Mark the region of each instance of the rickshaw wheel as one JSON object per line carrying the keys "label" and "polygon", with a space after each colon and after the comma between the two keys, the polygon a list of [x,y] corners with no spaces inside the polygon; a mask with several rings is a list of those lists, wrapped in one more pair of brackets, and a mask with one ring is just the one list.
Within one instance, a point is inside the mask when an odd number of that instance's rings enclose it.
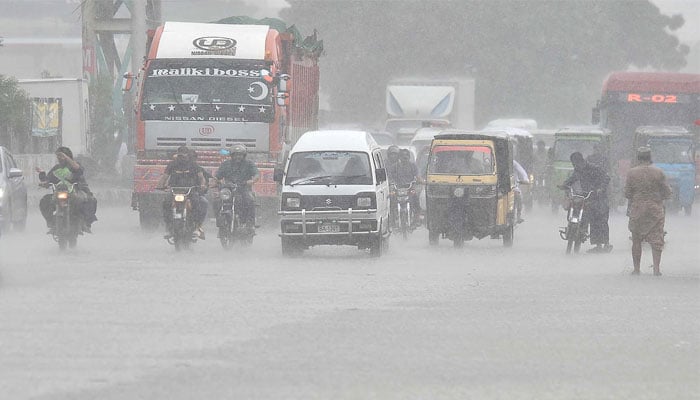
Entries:
{"label": "rickshaw wheel", "polygon": [[513,243],[514,235],[514,226],[510,225],[503,234],[503,243],[504,247],[512,247]]}
{"label": "rickshaw wheel", "polygon": [[430,229],[428,233],[429,239],[429,244],[434,246],[439,244],[439,237],[440,233],[435,230],[431,229]]}

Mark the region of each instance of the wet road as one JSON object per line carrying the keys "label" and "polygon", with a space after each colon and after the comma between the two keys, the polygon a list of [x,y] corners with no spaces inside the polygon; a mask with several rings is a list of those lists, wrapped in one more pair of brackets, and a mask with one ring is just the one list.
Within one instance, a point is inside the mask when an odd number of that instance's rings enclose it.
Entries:
{"label": "wet road", "polygon": [[[471,241],[458,251],[445,241],[437,248],[428,247],[426,230],[417,230],[408,242],[392,237],[389,254],[377,260],[352,248],[334,247],[316,248],[297,259],[283,259],[275,231],[261,231],[251,249],[221,250],[210,225],[207,241],[197,243],[191,252],[178,253],[155,233],[142,233],[137,227],[137,216],[128,209],[103,209],[93,235],[81,237],[77,249],[62,254],[45,233],[39,214],[32,215],[26,233],[2,235],[0,248],[0,397],[10,399],[190,399],[194,398],[315,399],[687,399],[700,398],[700,217],[670,216],[667,221],[668,242],[662,263],[663,277],[653,277],[645,266],[642,276],[632,277],[626,218],[618,214],[611,215],[612,253],[566,256],[556,230],[564,215],[552,216],[548,210],[534,210],[516,230],[514,248],[505,250],[498,240]],[[645,247],[642,265],[650,265],[650,251]]]}

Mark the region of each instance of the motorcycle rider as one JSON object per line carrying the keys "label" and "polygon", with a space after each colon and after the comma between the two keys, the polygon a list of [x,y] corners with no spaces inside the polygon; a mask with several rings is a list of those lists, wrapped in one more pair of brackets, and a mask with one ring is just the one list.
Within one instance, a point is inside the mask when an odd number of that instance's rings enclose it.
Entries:
{"label": "motorcycle rider", "polygon": [[390,145],[387,150],[387,161],[386,165],[387,177],[389,183],[395,182],[395,177],[397,172],[399,160],[399,155],[400,151],[399,147],[395,145]]}
{"label": "motorcycle rider", "polygon": [[[241,221],[251,233],[255,225],[255,210],[254,195],[252,191],[252,185],[260,179],[259,172],[254,162],[246,159],[247,154],[247,150],[245,146],[241,144],[234,144],[230,150],[230,159],[224,161],[218,169],[215,175],[216,179],[225,183],[238,184],[239,190],[243,190],[243,194],[240,198],[242,203],[239,208]],[[214,206],[217,213],[217,220],[220,207],[220,200],[218,200]]]}
{"label": "motorcycle rider", "polygon": [[[192,161],[190,150],[185,146],[179,146],[173,160],[168,164],[156,187],[158,189],[165,189],[168,187],[194,187],[194,192],[190,196],[190,200],[193,210],[193,217],[195,225],[195,232],[201,239],[205,239],[205,235],[202,227],[207,212],[205,203],[201,201],[200,193],[205,192],[207,188],[203,174],[196,164]],[[171,213],[172,197],[168,195],[162,204],[163,212],[163,216],[166,228],[166,238],[170,237],[172,229],[172,217]],[[199,189],[199,193],[195,191]]]}
{"label": "motorcycle rider", "polygon": [[[211,185],[208,184],[212,181],[213,177],[207,170],[198,164],[198,154],[195,149],[190,149],[190,159],[194,165],[197,171],[203,175],[207,188]],[[208,189],[204,190],[194,194],[200,197],[197,199],[203,203],[201,205],[204,215],[201,216],[202,221],[200,226],[203,226],[209,209],[209,202],[206,196],[206,192]],[[199,235],[201,239],[205,239],[205,233],[203,229],[199,230]]]}
{"label": "motorcycle rider", "polygon": [[[97,201],[89,188],[86,180],[84,176],[84,170],[81,164],[74,160],[72,151],[67,147],[60,146],[55,152],[57,160],[57,164],[50,169],[48,173],[39,167],[35,169],[39,176],[40,186],[47,187],[51,184],[58,184],[62,182],[72,184],[76,184],[71,195],[71,201],[82,217],[83,225],[82,229],[84,232],[91,233],[91,224],[98,219],[95,216],[97,205]],[[52,234],[54,230],[54,220],[53,216],[56,206],[53,200],[53,194],[47,194],[40,199],[39,207],[42,215],[45,219],[49,230],[48,234]]]}
{"label": "motorcycle rider", "polygon": [[609,213],[608,196],[607,192],[610,178],[604,169],[597,166],[586,161],[580,152],[573,152],[570,157],[574,170],[570,177],[565,180],[563,184],[558,187],[561,189],[568,189],[576,183],[580,185],[581,190],[585,193],[593,191],[588,201],[587,205],[590,227],[590,242],[597,246],[587,251],[592,253],[607,252],[612,251],[612,246],[609,242],[609,227],[608,223]]}
{"label": "motorcycle rider", "polygon": [[[389,154],[398,155],[396,161],[392,163],[392,157],[389,158],[390,161],[387,165],[389,183],[394,184],[398,187],[407,187],[412,183],[421,181],[416,164],[411,159],[411,152],[407,149],[400,149],[395,146],[391,146],[397,149],[388,148]],[[409,196],[409,201],[411,209],[411,217],[413,227],[419,223],[420,205],[417,191],[414,190]]]}

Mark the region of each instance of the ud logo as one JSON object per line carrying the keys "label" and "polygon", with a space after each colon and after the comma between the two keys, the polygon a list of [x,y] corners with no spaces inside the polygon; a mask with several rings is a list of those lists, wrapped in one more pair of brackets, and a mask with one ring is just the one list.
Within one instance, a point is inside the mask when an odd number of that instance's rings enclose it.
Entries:
{"label": "ud logo", "polygon": [[214,133],[215,129],[214,126],[210,125],[203,125],[199,130],[199,134],[203,136],[208,136]]}
{"label": "ud logo", "polygon": [[194,40],[193,43],[194,46],[202,50],[209,51],[220,51],[232,48],[236,45],[236,41],[234,39],[223,37],[201,37]]}
{"label": "ud logo", "polygon": [[201,37],[196,39],[191,43],[198,49],[191,52],[192,55],[212,55],[231,56],[235,56],[236,52],[236,40],[225,37]]}
{"label": "ud logo", "polygon": [[332,204],[332,200],[329,198],[328,197],[325,201],[326,205],[330,205],[329,206]]}

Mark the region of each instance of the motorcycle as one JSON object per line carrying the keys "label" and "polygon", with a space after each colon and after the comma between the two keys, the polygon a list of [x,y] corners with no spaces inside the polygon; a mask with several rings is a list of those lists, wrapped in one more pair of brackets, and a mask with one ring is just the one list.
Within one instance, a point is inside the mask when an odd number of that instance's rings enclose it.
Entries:
{"label": "motorcycle", "polygon": [[392,227],[398,230],[404,239],[408,239],[408,234],[414,230],[414,224],[410,201],[410,197],[415,195],[415,182],[411,182],[409,185],[400,187],[394,183],[391,184],[390,197],[392,223]]}
{"label": "motorcycle", "polygon": [[247,226],[241,220],[240,211],[242,199],[246,194],[242,186],[230,183],[222,183],[219,188],[220,209],[216,219],[216,223],[219,230],[218,235],[221,244],[224,249],[231,249],[234,243],[237,241],[244,245],[248,245],[252,244],[254,233],[253,229]]}
{"label": "motorcycle", "polygon": [[82,232],[83,222],[79,212],[73,209],[71,199],[76,183],[71,183],[62,182],[57,184],[50,183],[48,184],[51,188],[53,192],[53,196],[52,200],[55,206],[52,235],[54,240],[58,243],[60,250],[64,250],[68,247],[73,248],[77,245],[77,238]]}
{"label": "motorcycle", "polygon": [[559,228],[560,237],[567,242],[566,254],[571,254],[572,248],[574,253],[578,253],[582,244],[589,238],[589,225],[588,221],[587,202],[594,191],[590,191],[585,194],[575,192],[573,188],[569,188],[568,199],[567,226]]}
{"label": "motorcycle", "polygon": [[169,244],[174,245],[176,250],[188,249],[192,243],[197,242],[197,237],[195,234],[195,224],[192,212],[192,208],[191,197],[196,187],[171,187],[170,190],[172,196],[171,217],[171,232],[166,238]]}

